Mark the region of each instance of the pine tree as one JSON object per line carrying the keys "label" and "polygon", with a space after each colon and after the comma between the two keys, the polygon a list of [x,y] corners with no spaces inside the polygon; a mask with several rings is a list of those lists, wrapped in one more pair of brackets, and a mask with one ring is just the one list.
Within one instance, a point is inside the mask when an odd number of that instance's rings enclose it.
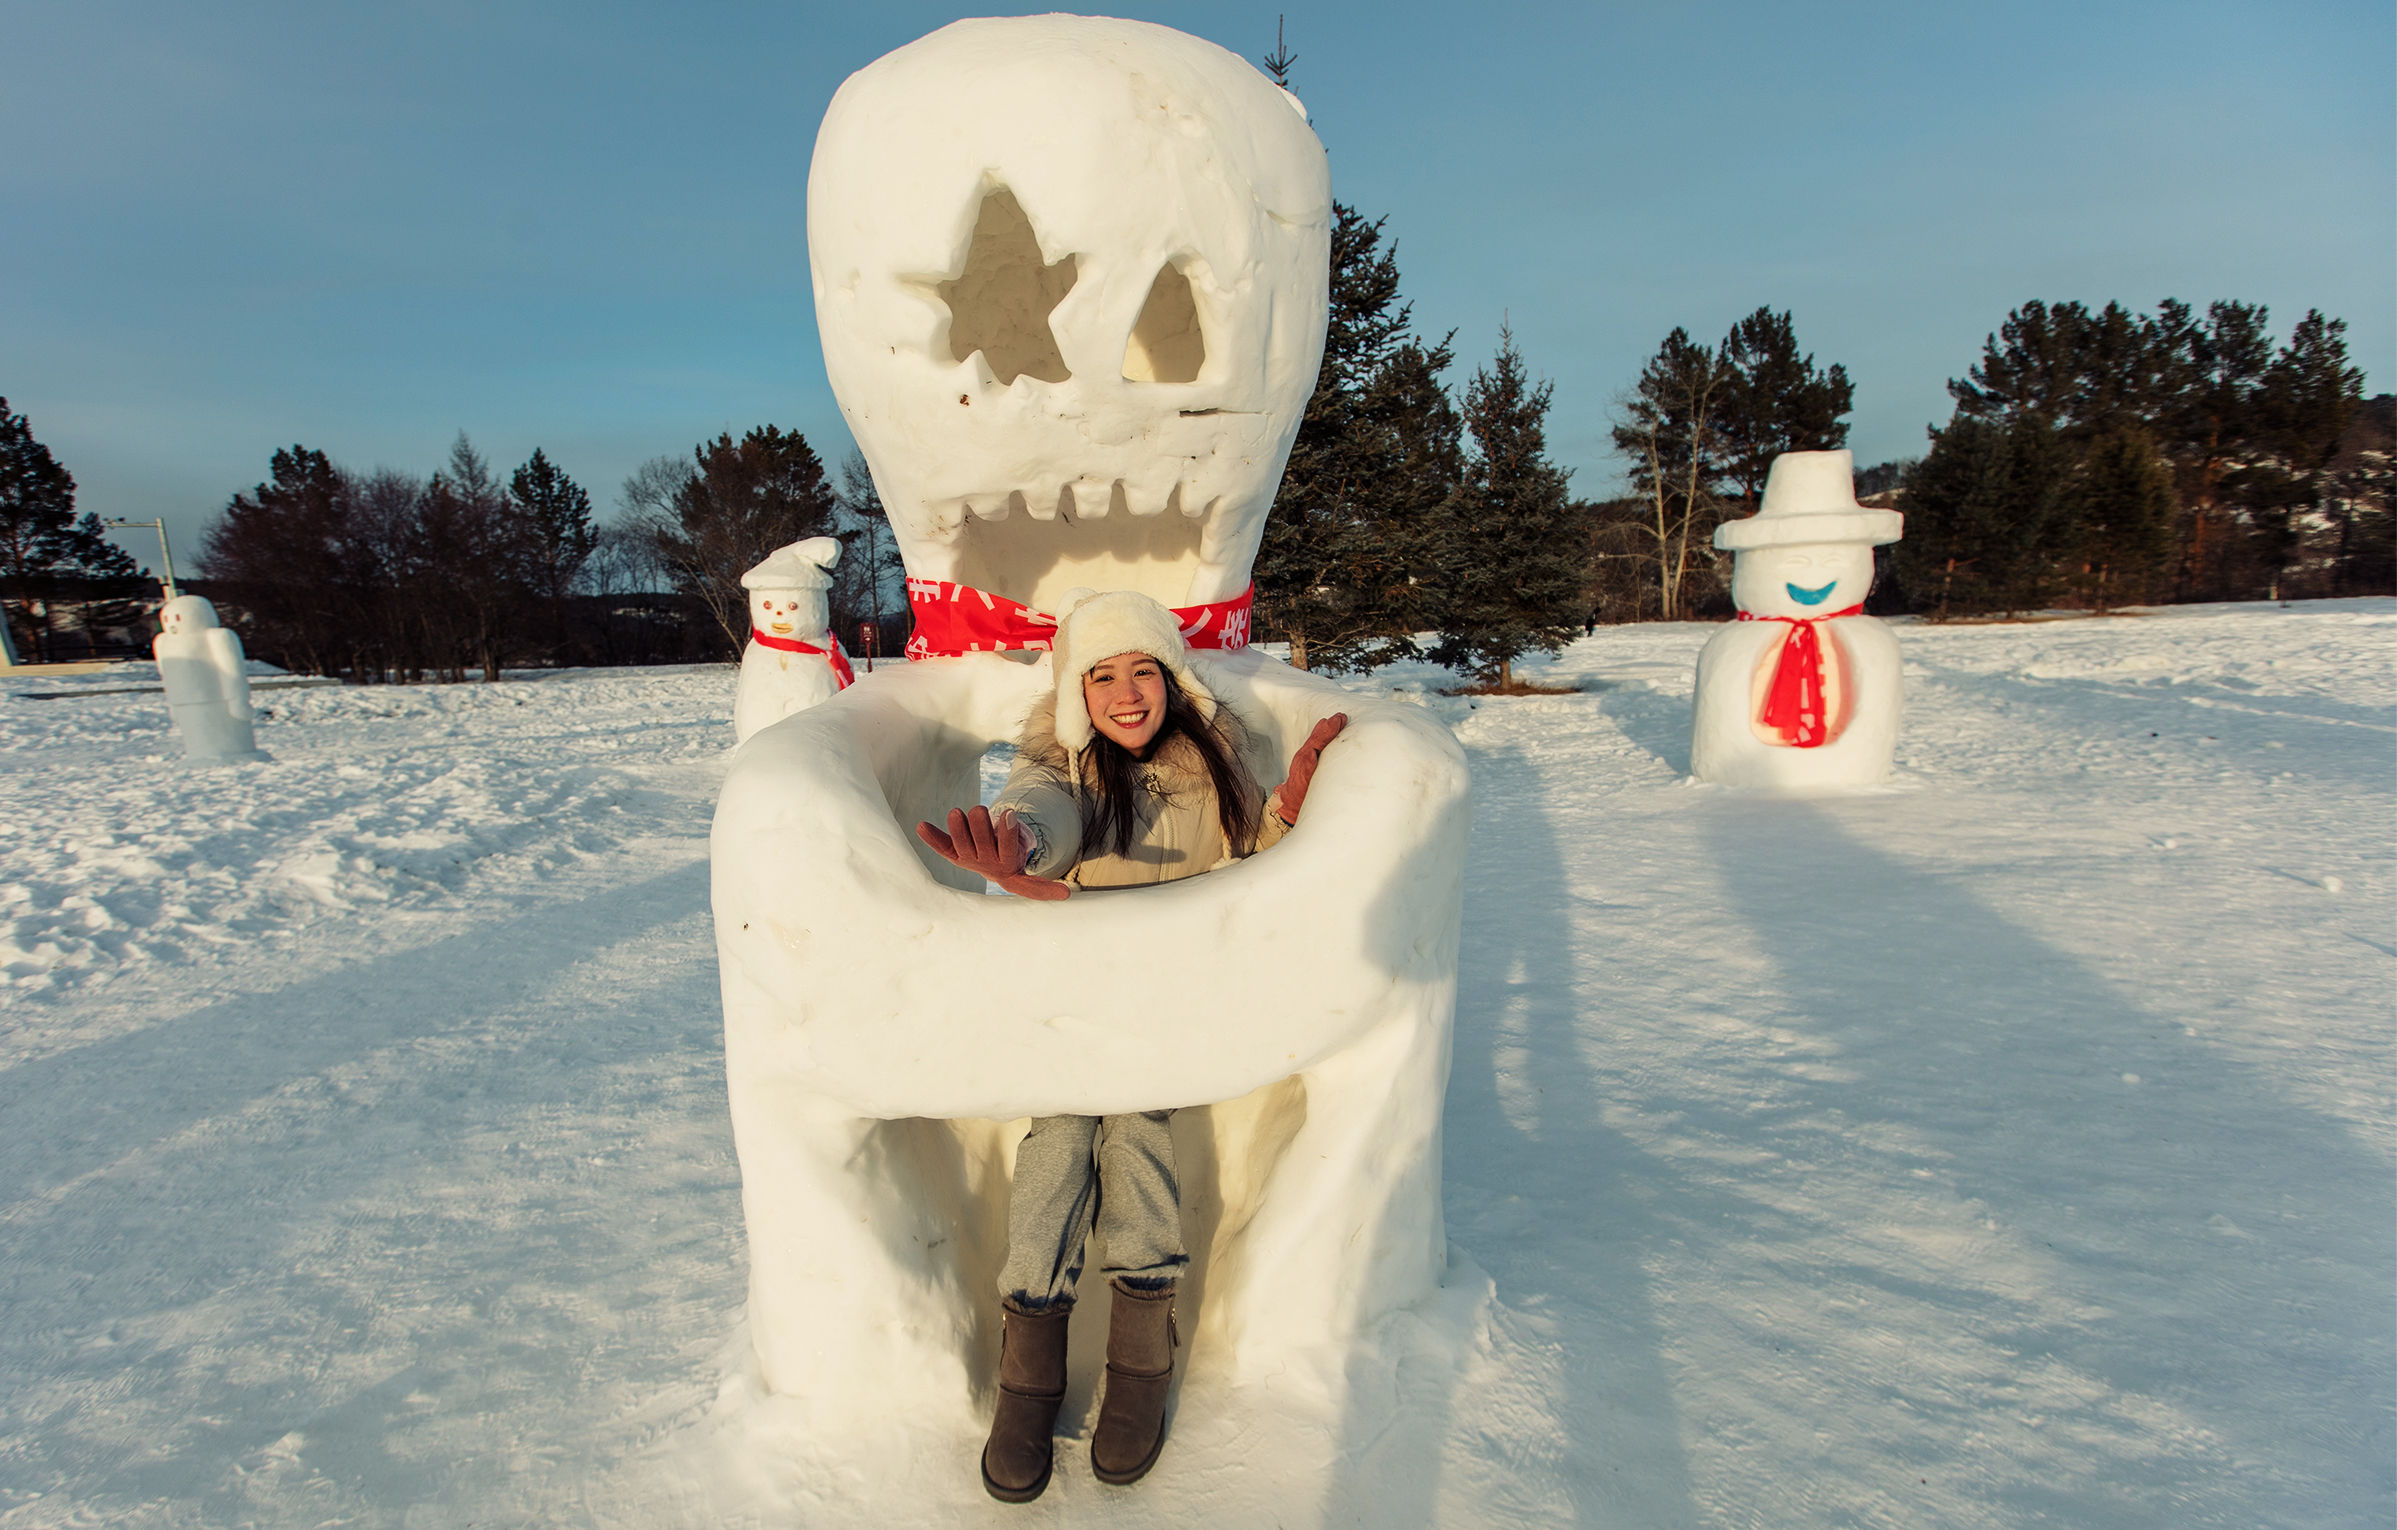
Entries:
{"label": "pine tree", "polygon": [[2263,423],[2265,386],[2272,359],[2267,308],[2233,301],[2212,303],[2203,321],[2195,318],[2189,306],[2169,300],[2161,307],[2168,348],[2164,396],[2155,412],[2160,434],[2173,461],[2182,505],[2176,585],[2182,599],[2234,595],[2236,509],[2225,496],[2225,481],[2251,457]]}
{"label": "pine tree", "polygon": [[1790,315],[1761,307],[1731,328],[1718,351],[1726,379],[1717,419],[1723,474],[1749,514],[1756,508],[1773,459],[1783,452],[1833,450],[1845,445],[1849,428],[1842,417],[1852,410],[1853,388],[1841,364],[1819,372],[1811,354],[1800,355]]}
{"label": "pine tree", "polygon": [[2073,461],[2054,426],[2035,416],[2001,421],[1960,413],[1946,427],[1932,432],[1932,450],[1908,479],[1906,535],[1896,548],[1899,575],[1915,605],[1937,617],[2041,607],[2054,584],[2058,553],[2074,541],[2064,491]]}
{"label": "pine tree", "polygon": [[2026,418],[2040,420],[2077,443],[2108,430],[2151,421],[2174,388],[2183,331],[2174,326],[2186,317],[2186,310],[2168,302],[2160,319],[2141,318],[2115,302],[2093,315],[2078,301],[2050,305],[2033,300],[2010,313],[1998,331],[1985,339],[1983,359],[1949,387],[1961,417],[2007,423]]}
{"label": "pine tree", "polygon": [[1608,528],[1633,545],[1654,569],[1660,620],[1678,620],[1688,613],[1687,587],[1694,573],[1711,565],[1710,537],[1725,510],[1720,497],[1726,451],[1721,425],[1732,374],[1717,353],[1676,326],[1644,368],[1631,396],[1621,403],[1612,433],[1616,451],[1626,458],[1640,513],[1610,520]]}
{"label": "pine tree", "polygon": [[2176,502],[2170,473],[2149,434],[2135,426],[2116,429],[2096,439],[2084,453],[2077,473],[2066,492],[2063,519],[2080,539],[2086,589],[2096,609],[2148,600],[2154,582],[2171,550]]}
{"label": "pine tree", "polygon": [[[127,580],[137,571],[133,558],[108,540],[105,528],[95,513],[75,514],[75,485],[72,476],[32,434],[27,416],[9,413],[6,398],[0,398],[0,595],[5,595],[11,626],[31,639],[22,650],[38,658],[50,657],[48,599],[58,594],[60,579]],[[42,616],[35,618],[35,603],[42,602]]]}
{"label": "pine tree", "polygon": [[519,649],[529,602],[537,597],[528,526],[511,508],[508,495],[463,430],[454,441],[448,462],[429,482],[420,505],[413,559],[428,596],[417,615],[430,631],[438,632],[436,663],[454,680],[470,665],[479,668],[486,682],[498,682],[506,660]]}
{"label": "pine tree", "polygon": [[794,540],[837,532],[836,500],[818,456],[801,435],[769,425],[750,430],[737,444],[727,433],[694,449],[695,473],[676,490],[671,519],[656,526],[654,533],[660,554],[680,589],[699,598],[718,622],[729,654],[737,654],[747,635],[747,601],[740,577],[773,550]]}
{"label": "pine tree", "polygon": [[556,467],[538,447],[529,460],[515,471],[510,482],[509,502],[517,521],[517,537],[526,567],[527,582],[537,590],[547,609],[550,645],[553,657],[565,648],[567,597],[598,542],[588,493]]}
{"label": "pine tree", "polygon": [[836,497],[844,554],[835,568],[829,603],[831,623],[853,649],[863,652],[857,628],[864,622],[877,623],[875,650],[887,654],[898,650],[905,640],[903,626],[907,611],[904,564],[865,456],[853,448],[845,459]]}
{"label": "pine tree", "polygon": [[375,634],[364,593],[395,576],[378,565],[353,524],[354,499],[349,481],[323,452],[297,444],[272,455],[269,480],[235,496],[202,540],[199,572],[228,586],[228,593],[252,615],[244,638],[260,656],[291,670],[320,675],[357,670]]}
{"label": "pine tree", "polygon": [[1511,661],[1532,649],[1553,652],[1571,640],[1581,625],[1585,574],[1586,513],[1567,494],[1568,473],[1547,461],[1543,431],[1554,384],[1532,384],[1510,328],[1504,328],[1493,365],[1477,372],[1468,387],[1462,416],[1475,446],[1447,515],[1437,586],[1444,612],[1435,660],[1512,684]]}
{"label": "pine tree", "polygon": [[1429,345],[1413,333],[1411,307],[1400,299],[1395,247],[1382,246],[1384,220],[1368,221],[1350,207],[1335,206],[1326,351],[1254,563],[1257,629],[1284,637],[1298,668],[1364,669],[1410,652],[1405,635],[1430,625],[1430,607],[1422,573],[1437,556],[1433,543],[1461,470],[1461,425],[1439,377],[1453,361],[1447,338]]}
{"label": "pine tree", "polygon": [[2397,396],[2383,393],[2361,403],[2324,478],[2324,513],[2328,526],[2326,557],[2328,563],[2327,594],[2397,593]]}

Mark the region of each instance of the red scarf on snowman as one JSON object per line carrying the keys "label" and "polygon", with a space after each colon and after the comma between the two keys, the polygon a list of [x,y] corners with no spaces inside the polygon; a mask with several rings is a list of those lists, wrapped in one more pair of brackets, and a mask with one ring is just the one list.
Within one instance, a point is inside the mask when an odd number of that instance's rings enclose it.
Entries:
{"label": "red scarf on snowman", "polygon": [[1816,617],[1762,616],[1743,611],[1737,615],[1740,621],[1781,621],[1790,625],[1780,651],[1759,720],[1779,732],[1795,747],[1812,749],[1828,741],[1829,732],[1820,641],[1815,629],[1817,623],[1862,614],[1862,603]]}
{"label": "red scarf on snowman", "polygon": [[852,665],[835,636],[828,633],[831,643],[830,649],[817,647],[795,639],[784,638],[753,628],[752,639],[767,647],[785,652],[825,655],[837,680],[836,693],[854,683],[855,676]]}

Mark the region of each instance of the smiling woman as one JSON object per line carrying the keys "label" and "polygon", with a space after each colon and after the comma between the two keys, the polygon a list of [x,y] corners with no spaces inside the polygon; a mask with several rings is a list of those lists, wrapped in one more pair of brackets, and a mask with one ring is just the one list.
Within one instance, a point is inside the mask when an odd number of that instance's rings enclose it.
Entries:
{"label": "smiling woman", "polygon": [[[1317,724],[1270,798],[1261,794],[1253,768],[1256,732],[1220,701],[1168,610],[1134,591],[1079,599],[1060,622],[1051,660],[1057,688],[1027,719],[1015,767],[992,809],[952,810],[947,831],[920,822],[918,835],[940,855],[1018,895],[1053,902],[1085,889],[1155,886],[1203,874],[1275,844],[1296,822],[1320,755],[1347,722],[1339,713]],[[1144,1476],[1163,1445],[1163,1408],[1173,1366],[1173,1302],[1186,1266],[1169,1108],[1036,1118],[1019,1146],[1008,1208],[1007,1257],[999,1282],[1004,1328],[998,1407],[981,1465],[987,1491],[1006,1502],[1037,1498],[1051,1476],[1054,1420],[1063,1394],[1066,1325],[1092,1230],[1105,1248],[1112,1293],[1106,1396],[1089,1455],[1100,1479],[1121,1484]]]}

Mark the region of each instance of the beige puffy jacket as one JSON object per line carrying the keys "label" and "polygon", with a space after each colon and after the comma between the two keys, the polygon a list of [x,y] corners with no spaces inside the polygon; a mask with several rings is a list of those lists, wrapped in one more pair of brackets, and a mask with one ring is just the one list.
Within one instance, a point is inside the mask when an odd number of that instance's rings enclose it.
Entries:
{"label": "beige puffy jacket", "polygon": [[[1054,696],[1037,705],[1027,720],[1014,766],[991,811],[1011,811],[1033,831],[1034,847],[1025,869],[1032,875],[1064,879],[1084,888],[1120,888],[1165,883],[1218,868],[1237,858],[1223,839],[1212,782],[1195,747],[1179,736],[1156,748],[1140,776],[1148,788],[1136,806],[1137,837],[1127,853],[1082,856],[1080,801],[1066,752],[1054,735]],[[1278,815],[1278,793],[1270,798],[1255,784],[1260,765],[1278,777],[1279,765],[1258,755],[1255,738],[1227,707],[1217,717],[1234,748],[1249,790],[1261,804],[1255,850],[1267,849],[1289,831]]]}

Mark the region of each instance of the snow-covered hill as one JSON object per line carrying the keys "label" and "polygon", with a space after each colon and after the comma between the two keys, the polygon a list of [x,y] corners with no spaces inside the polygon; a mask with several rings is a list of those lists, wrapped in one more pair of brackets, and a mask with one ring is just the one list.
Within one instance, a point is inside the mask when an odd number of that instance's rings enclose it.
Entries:
{"label": "snow-covered hill", "polygon": [[1531,673],[1581,693],[1469,702],[1426,666],[1356,680],[1441,710],[1473,758],[1477,799],[1448,1138],[1448,1208],[1464,1346],[1359,1379],[1343,1425],[1318,1439],[1267,1439],[1194,1376],[1157,1474],[1129,1492],[1093,1485],[1074,1445],[1048,1498],[1009,1512],[981,1498],[968,1441],[903,1473],[826,1470],[741,1375],[742,1227],[722,1087],[703,836],[731,732],[729,669],[571,673],[481,687],[261,692],[267,766],[183,772],[154,695],[0,700],[0,1510],[0,1525],[1245,1524],[2353,1526],[2397,1517],[2391,1028],[2397,941],[2397,601],[2193,609],[2029,625],[1903,629],[1910,707],[1893,788],[1801,804],[1688,784],[1688,671],[1706,627],[1607,629]]}

